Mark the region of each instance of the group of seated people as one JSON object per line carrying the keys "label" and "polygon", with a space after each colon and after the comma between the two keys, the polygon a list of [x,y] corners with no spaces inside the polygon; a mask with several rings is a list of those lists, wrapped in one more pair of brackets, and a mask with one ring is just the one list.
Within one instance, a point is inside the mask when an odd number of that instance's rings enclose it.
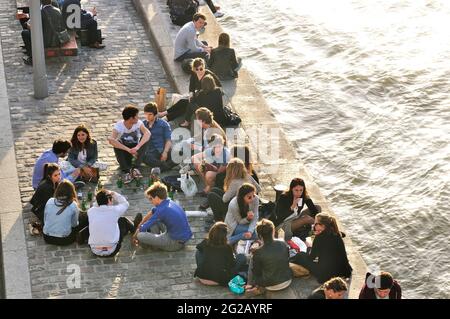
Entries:
{"label": "group of seated people", "polygon": [[[92,48],[101,49],[105,47],[102,43],[101,33],[97,26],[97,12],[95,7],[90,10],[81,9],[81,0],[41,0],[41,14],[44,48],[59,47],[63,45],[58,34],[69,29],[74,29],[78,20],[80,23],[79,28],[87,31],[87,45]],[[23,28],[21,35],[23,40],[26,57],[23,58],[24,63],[28,65],[32,65],[32,46],[31,41],[32,23],[31,19],[25,21],[21,21]],[[79,9],[74,11],[74,7]],[[75,17],[79,12],[79,16]]]}
{"label": "group of seated people", "polygon": [[[230,36],[226,33],[220,33],[218,40],[218,46],[215,48],[209,46],[207,42],[198,40],[198,33],[206,26],[206,16],[200,13],[193,14],[193,20],[185,24],[177,33],[174,44],[174,60],[184,64],[191,61],[192,59],[201,58],[207,63],[208,71],[197,74],[199,83],[204,75],[212,75],[215,79],[226,80],[231,80],[238,77],[238,71],[241,65],[241,59],[236,57],[235,49],[230,48]],[[198,66],[194,67],[192,69],[194,74]],[[221,86],[216,80],[216,86]],[[189,91],[193,93],[191,85]],[[203,69],[206,69],[204,64]]]}

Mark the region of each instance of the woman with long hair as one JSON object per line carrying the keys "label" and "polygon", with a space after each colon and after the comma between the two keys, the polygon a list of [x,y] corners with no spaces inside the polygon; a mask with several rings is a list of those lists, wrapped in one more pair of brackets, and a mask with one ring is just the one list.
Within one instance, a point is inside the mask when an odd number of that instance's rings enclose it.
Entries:
{"label": "woman with long hair", "polygon": [[226,123],[226,117],[224,111],[223,101],[222,94],[222,90],[216,86],[214,78],[210,75],[205,75],[201,81],[201,90],[195,93],[188,106],[185,114],[185,118],[184,122],[180,124],[180,127],[189,127],[192,116],[196,110],[200,107],[205,107],[210,110],[213,114],[214,118],[220,126],[224,126]]}
{"label": "woman with long hair", "polygon": [[48,163],[44,165],[44,172],[43,177],[31,199],[30,202],[32,205],[32,211],[39,220],[31,224],[30,231],[32,235],[39,235],[42,230],[43,225],[44,221],[44,214],[45,206],[47,202],[53,195],[60,181],[61,177],[61,171],[59,165],[54,163]]}
{"label": "woman with long hair", "polygon": [[216,222],[210,229],[206,239],[196,246],[197,250],[196,257],[197,268],[194,275],[195,277],[199,278],[200,282],[206,285],[219,285],[226,286],[229,281],[240,271],[246,271],[246,255],[240,254],[234,255],[232,246],[228,244],[227,239],[228,228],[226,224],[222,222]]}
{"label": "woman with long hair", "polygon": [[256,188],[252,184],[244,183],[239,189],[236,197],[235,197],[230,201],[225,218],[225,222],[228,227],[228,233],[227,237],[230,244],[234,244],[240,240],[256,239],[256,236],[254,232],[259,215],[258,213],[259,199],[256,193]]}
{"label": "woman with long hair", "polygon": [[258,194],[261,190],[260,185],[248,173],[243,161],[238,158],[234,158],[229,161],[226,170],[223,189],[214,187],[208,195],[208,203],[212,210],[216,221],[221,221],[223,220],[228,209],[228,204],[236,195],[240,187],[245,183],[251,183],[255,188]]}
{"label": "woman with long hair", "polygon": [[[308,236],[311,229],[311,226],[314,222],[314,217],[321,211],[321,207],[319,205],[315,205],[308,194],[304,180],[300,178],[294,178],[290,183],[289,190],[280,195],[276,205],[275,214],[272,219],[277,229],[283,228],[285,235],[285,239],[289,240],[293,235],[298,237],[303,240]],[[309,208],[304,211],[302,211],[305,205]]]}
{"label": "woman with long hair", "polygon": [[236,57],[235,50],[230,47],[230,36],[226,33],[220,33],[218,40],[218,47],[214,48],[211,52],[210,58],[208,61],[208,68],[217,75],[220,80],[230,80],[234,79],[238,77],[238,71],[240,67],[241,60]]}
{"label": "woman with long hair", "polygon": [[[249,146],[247,145],[233,145],[230,149],[230,154],[231,158],[238,158],[242,160],[248,173],[253,178],[255,182],[259,184],[259,179],[253,165],[254,165]],[[226,176],[225,172],[220,174],[217,174],[215,184],[215,188],[223,189],[224,185],[224,181]]]}
{"label": "woman with long hair", "polygon": [[93,167],[96,162],[98,158],[98,154],[97,143],[94,139],[92,139],[89,131],[86,126],[80,125],[75,128],[71,141],[71,147],[69,151],[68,158],[69,162],[76,168],[81,168],[81,178],[85,181],[91,181],[96,182],[98,179],[98,169]]}
{"label": "woman with long hair", "polygon": [[76,239],[77,232],[79,230],[87,225],[87,216],[83,216],[82,223],[79,223],[79,211],[76,193],[74,185],[69,180],[63,180],[57,187],[53,197],[48,200],[44,212],[44,226],[43,230],[45,242],[49,244],[65,246],[73,243]]}
{"label": "woman with long hair", "polygon": [[336,220],[333,216],[324,213],[320,213],[315,216],[314,231],[315,237],[309,254],[301,252],[292,258],[292,262],[308,269],[317,279],[321,283],[322,283],[334,277],[340,277],[347,278],[351,276],[352,268],[349,263],[344,243],[342,238],[344,234],[340,232]]}

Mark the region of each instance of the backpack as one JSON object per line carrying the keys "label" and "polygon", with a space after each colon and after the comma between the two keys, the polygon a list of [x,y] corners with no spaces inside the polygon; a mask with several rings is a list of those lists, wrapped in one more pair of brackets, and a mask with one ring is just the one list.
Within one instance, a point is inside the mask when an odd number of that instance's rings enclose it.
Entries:
{"label": "backpack", "polygon": [[180,26],[182,26],[187,23],[191,21],[194,14],[198,12],[199,3],[198,0],[167,0],[167,4],[169,8],[170,17],[173,24]]}
{"label": "backpack", "polygon": [[229,106],[224,106],[223,109],[225,120],[224,126],[237,126],[241,123],[241,119],[239,115],[233,111],[231,109]]}

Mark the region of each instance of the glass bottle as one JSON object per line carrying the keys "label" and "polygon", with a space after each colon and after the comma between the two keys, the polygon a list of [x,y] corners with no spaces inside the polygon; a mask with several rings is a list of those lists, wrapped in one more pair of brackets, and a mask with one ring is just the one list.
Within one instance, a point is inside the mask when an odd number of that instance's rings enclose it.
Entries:
{"label": "glass bottle", "polygon": [[118,188],[121,189],[123,186],[123,180],[121,176],[120,176],[117,181],[117,183],[116,183]]}

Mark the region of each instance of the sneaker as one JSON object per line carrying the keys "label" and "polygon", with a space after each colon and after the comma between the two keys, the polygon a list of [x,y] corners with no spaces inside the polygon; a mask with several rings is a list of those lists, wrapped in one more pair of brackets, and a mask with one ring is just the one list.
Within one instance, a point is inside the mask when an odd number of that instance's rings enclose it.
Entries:
{"label": "sneaker", "polygon": [[216,11],[214,14],[214,15],[216,18],[220,18],[220,17],[224,16],[224,13],[220,11]]}
{"label": "sneaker", "polygon": [[35,227],[31,224],[29,224],[28,227],[29,231],[31,236],[37,236],[41,234],[40,230],[36,227]]}
{"label": "sneaker", "polygon": [[131,170],[131,173],[132,177],[137,178],[142,178],[143,176],[140,171],[136,168],[135,168]]}
{"label": "sneaker", "polygon": [[137,229],[137,228],[142,221],[143,219],[143,215],[141,213],[137,213],[135,217],[133,222],[134,226],[134,233]]}
{"label": "sneaker", "polygon": [[24,56],[23,60],[24,64],[32,66],[33,65],[32,60],[32,58],[30,57],[25,58]]}
{"label": "sneaker", "polygon": [[124,184],[128,184],[131,183],[134,178],[133,177],[130,173],[126,173],[123,178],[123,182]]}

